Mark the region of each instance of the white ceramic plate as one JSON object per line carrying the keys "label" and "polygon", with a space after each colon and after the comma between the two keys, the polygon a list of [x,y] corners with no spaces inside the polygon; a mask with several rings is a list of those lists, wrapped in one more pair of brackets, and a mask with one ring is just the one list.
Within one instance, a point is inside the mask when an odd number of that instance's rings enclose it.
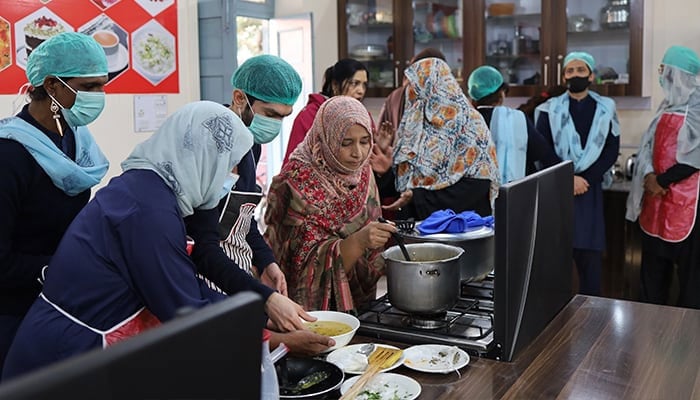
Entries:
{"label": "white ceramic plate", "polygon": [[[363,388],[363,390],[356,398],[356,400],[379,399],[388,400],[397,398],[403,400],[412,400],[417,398],[421,392],[421,387],[419,383],[410,377],[394,373],[379,373]],[[346,393],[360,376],[355,376],[345,381],[341,387],[341,395]],[[380,396],[368,397],[370,393],[379,395]]]}
{"label": "white ceramic plate", "polygon": [[404,366],[418,371],[432,373],[442,373],[446,374],[462,368],[468,364],[470,359],[468,354],[465,351],[454,346],[438,345],[416,345],[408,348],[404,350]]}
{"label": "white ceramic plate", "polygon": [[[354,344],[337,349],[330,353],[326,358],[326,360],[336,365],[343,370],[344,374],[362,374],[365,370],[367,366],[367,356],[358,353],[358,350],[366,344]],[[382,370],[379,372],[384,372],[392,370],[399,367],[404,361],[405,356],[403,353],[400,359],[390,367]],[[398,349],[398,348],[390,345],[376,344],[375,346],[393,349]]]}

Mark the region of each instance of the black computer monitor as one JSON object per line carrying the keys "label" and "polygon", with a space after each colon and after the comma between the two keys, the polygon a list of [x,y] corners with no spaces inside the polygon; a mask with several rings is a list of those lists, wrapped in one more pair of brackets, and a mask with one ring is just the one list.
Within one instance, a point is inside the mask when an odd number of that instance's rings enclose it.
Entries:
{"label": "black computer monitor", "polygon": [[573,163],[566,161],[516,181],[501,186],[495,207],[494,338],[501,351],[501,360],[511,361],[518,351],[528,345],[569,301],[572,295],[571,291],[573,256]]}
{"label": "black computer monitor", "polygon": [[264,325],[263,302],[259,295],[251,292],[244,292],[225,300],[191,312],[134,337],[104,349],[95,350],[63,361],[3,383],[0,387],[0,399],[208,399],[260,399],[262,329]]}

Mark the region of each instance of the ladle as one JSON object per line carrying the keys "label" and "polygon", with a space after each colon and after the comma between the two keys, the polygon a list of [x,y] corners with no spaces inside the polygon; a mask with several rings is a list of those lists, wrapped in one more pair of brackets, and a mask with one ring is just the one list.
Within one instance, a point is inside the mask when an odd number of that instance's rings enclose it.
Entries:
{"label": "ladle", "polygon": [[[410,256],[405,246],[405,244],[403,238],[396,232],[392,232],[391,234],[392,236],[398,244],[406,261],[411,261]],[[388,221],[382,217],[379,217],[378,221],[382,223],[388,223]]]}

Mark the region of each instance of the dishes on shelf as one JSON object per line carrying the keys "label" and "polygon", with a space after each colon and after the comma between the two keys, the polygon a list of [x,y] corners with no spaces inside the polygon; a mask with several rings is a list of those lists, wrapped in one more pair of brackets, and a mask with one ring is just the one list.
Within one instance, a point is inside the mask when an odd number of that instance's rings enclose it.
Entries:
{"label": "dishes on shelf", "polygon": [[375,44],[365,44],[363,45],[354,46],[350,51],[350,55],[359,60],[365,60],[383,57],[387,55],[386,49],[384,46]]}

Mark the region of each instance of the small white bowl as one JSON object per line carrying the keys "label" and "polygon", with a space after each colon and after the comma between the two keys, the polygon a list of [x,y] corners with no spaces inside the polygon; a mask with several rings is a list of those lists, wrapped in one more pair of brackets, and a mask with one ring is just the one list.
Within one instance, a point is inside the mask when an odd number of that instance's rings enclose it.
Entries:
{"label": "small white bowl", "polygon": [[353,329],[349,332],[341,335],[332,336],[336,343],[335,345],[327,349],[324,353],[332,351],[338,348],[346,346],[352,339],[360,326],[360,322],[359,319],[350,314],[336,311],[310,311],[309,314],[315,317],[320,321],[331,321],[340,322],[348,325]]}

